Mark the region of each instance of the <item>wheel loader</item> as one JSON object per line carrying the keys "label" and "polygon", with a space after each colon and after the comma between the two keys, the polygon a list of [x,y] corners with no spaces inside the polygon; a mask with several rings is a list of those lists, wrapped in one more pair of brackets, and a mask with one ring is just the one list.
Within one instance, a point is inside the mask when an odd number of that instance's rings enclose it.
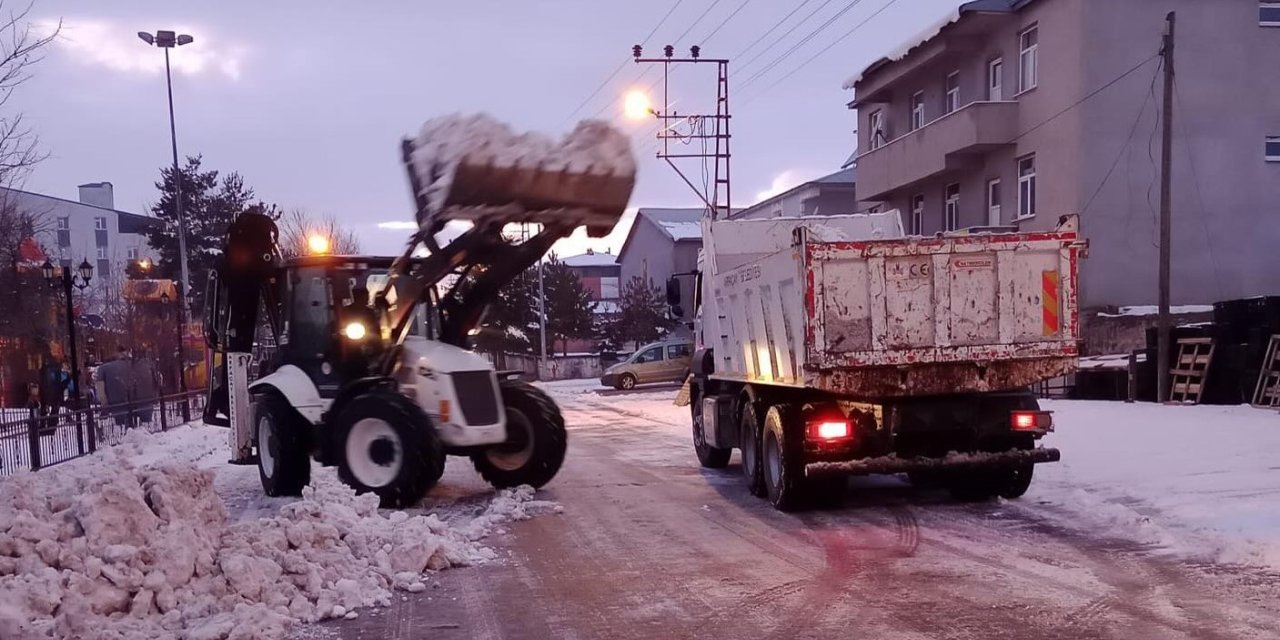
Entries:
{"label": "wheel loader", "polygon": [[[566,453],[567,437],[561,410],[542,390],[495,369],[488,359],[469,350],[469,341],[501,288],[541,258],[555,242],[583,225],[593,237],[606,235],[621,217],[635,183],[634,163],[629,174],[589,167],[574,171],[563,163],[506,165],[482,154],[461,157],[445,168],[415,166],[415,140],[405,139],[401,150],[421,225],[399,257],[315,255],[283,259],[273,219],[259,212],[241,213],[228,230],[220,264],[211,272],[206,303],[206,340],[216,361],[204,422],[229,427],[233,463],[257,464],[263,489],[271,496],[296,495],[310,482],[311,460],[336,467],[340,478],[359,492],[375,492],[387,508],[414,505],[442,476],[447,455],[469,456],[480,475],[494,487],[543,486],[557,474]],[[463,219],[471,227],[446,244],[435,239],[446,223]],[[540,230],[522,241],[503,234],[504,225],[534,222]],[[448,194],[429,193],[423,177],[436,175],[448,171]]]}

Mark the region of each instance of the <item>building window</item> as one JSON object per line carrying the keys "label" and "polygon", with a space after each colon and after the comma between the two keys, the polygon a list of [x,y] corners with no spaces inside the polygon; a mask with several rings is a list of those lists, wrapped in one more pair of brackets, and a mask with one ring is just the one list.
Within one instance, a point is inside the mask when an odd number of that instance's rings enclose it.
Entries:
{"label": "building window", "polygon": [[998,179],[992,179],[987,184],[988,225],[994,227],[1002,225],[1001,204],[1001,181]]}
{"label": "building window", "polygon": [[103,246],[98,246],[96,256],[98,260],[103,260],[108,258],[108,251],[107,247]]}
{"label": "building window", "polygon": [[59,248],[68,248],[70,245],[70,238],[69,217],[64,216],[57,218],[56,229],[57,244]]}
{"label": "building window", "polygon": [[944,230],[951,231],[958,229],[958,224],[960,197],[960,185],[957,183],[946,186],[944,194]]}
{"label": "building window", "polygon": [[916,92],[911,98],[910,130],[914,131],[924,126],[924,92]]}
{"label": "building window", "polygon": [[988,71],[988,84],[987,99],[990,101],[1003,101],[1003,61],[1000,57],[989,62]]}
{"label": "building window", "polygon": [[1038,26],[1034,26],[1019,34],[1020,64],[1019,92],[1024,92],[1036,87],[1038,83]]}
{"label": "building window", "polygon": [[1019,189],[1018,220],[1036,216],[1036,169],[1035,158],[1034,154],[1018,160],[1018,185]]}
{"label": "building window", "polygon": [[1266,137],[1265,148],[1265,159],[1270,162],[1280,162],[1280,136]]}
{"label": "building window", "polygon": [[95,274],[94,272],[95,279],[104,279],[109,278],[111,274],[110,261],[106,259],[98,259]]}
{"label": "building window", "polygon": [[1260,25],[1266,27],[1280,27],[1280,1],[1270,0],[1260,2],[1259,16],[1260,18]]}
{"label": "building window", "polygon": [[870,114],[869,119],[870,138],[869,147],[872,150],[877,149],[885,143],[886,139],[883,129],[883,114],[882,110],[876,110]]}
{"label": "building window", "polygon": [[103,231],[107,230],[107,217],[94,217],[94,226],[95,230],[99,230]]}
{"label": "building window", "polygon": [[868,211],[869,214],[877,214],[881,212],[881,207],[878,205],[869,208]]}
{"label": "building window", "polygon": [[126,259],[130,261],[137,260],[139,256],[138,255],[138,248],[129,248],[126,252]]}
{"label": "building window", "polygon": [[945,81],[944,110],[944,114],[949,114],[955,111],[959,108],[959,71],[951,73],[947,76]]}
{"label": "building window", "polygon": [[908,231],[909,235],[923,235],[924,195],[918,194],[911,198],[911,206],[910,217],[908,223]]}

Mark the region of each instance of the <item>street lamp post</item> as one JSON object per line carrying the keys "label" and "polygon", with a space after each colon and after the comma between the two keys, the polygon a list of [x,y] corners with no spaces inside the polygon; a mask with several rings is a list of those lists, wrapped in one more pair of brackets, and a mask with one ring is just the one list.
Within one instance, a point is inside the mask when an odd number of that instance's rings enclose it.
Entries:
{"label": "street lamp post", "polygon": [[[175,323],[176,339],[176,364],[178,389],[182,399],[182,410],[184,421],[188,423],[191,419],[185,377],[184,364],[183,325],[181,321],[182,315],[181,310],[184,305],[183,291],[181,283],[175,283],[176,295],[178,299],[176,302],[178,322]],[[170,303],[170,299],[167,292],[161,294],[161,303],[167,307]]]}
{"label": "street lamp post", "polygon": [[[175,208],[178,220],[178,229],[180,276],[178,300],[176,299],[179,328],[184,322],[187,309],[187,300],[180,292],[187,290],[190,282],[186,244],[186,219],[182,199],[181,175],[177,148],[169,49],[192,43],[193,37],[186,34],[177,34],[173,31],[159,30],[153,34],[143,31],[136,34],[146,44],[156,46],[164,50],[172,151],[173,173],[175,184]],[[179,347],[181,367],[181,341]]]}
{"label": "street lamp post", "polygon": [[[65,298],[66,316],[68,331],[68,350],[70,362],[72,386],[71,393],[77,426],[77,435],[80,435],[81,386],[82,382],[80,375],[72,294],[73,287],[80,290],[87,288],[92,277],[93,268],[86,259],[78,266],[78,274],[73,274],[69,266],[62,266],[60,277],[55,274],[55,266],[47,259],[42,266],[42,272],[49,286],[57,286],[60,279]],[[89,451],[97,450],[94,429],[88,429]]]}

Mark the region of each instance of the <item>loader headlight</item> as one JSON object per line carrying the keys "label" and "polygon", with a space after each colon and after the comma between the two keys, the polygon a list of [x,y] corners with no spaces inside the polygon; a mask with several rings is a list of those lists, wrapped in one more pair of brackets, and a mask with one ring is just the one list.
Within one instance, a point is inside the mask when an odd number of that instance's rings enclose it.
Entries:
{"label": "loader headlight", "polygon": [[347,324],[344,328],[343,332],[346,338],[355,341],[361,340],[366,336],[367,330],[364,324],[358,321],[354,321]]}

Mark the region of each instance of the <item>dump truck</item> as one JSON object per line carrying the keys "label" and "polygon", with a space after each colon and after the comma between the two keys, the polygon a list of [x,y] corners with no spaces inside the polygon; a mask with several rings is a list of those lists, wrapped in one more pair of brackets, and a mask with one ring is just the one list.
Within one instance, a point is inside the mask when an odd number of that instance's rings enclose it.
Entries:
{"label": "dump truck", "polygon": [[[490,360],[469,350],[471,338],[500,289],[543,257],[554,243],[583,225],[593,237],[607,234],[622,216],[635,182],[635,166],[627,136],[601,122],[585,121],[560,142],[535,134],[518,134],[488,116],[448,116],[430,120],[416,137],[404,139],[401,148],[419,226],[400,256],[314,255],[283,258],[274,221],[259,211],[242,213],[228,229],[221,258],[208,283],[206,339],[220,365],[210,382],[204,422],[228,427],[232,463],[256,464],[267,495],[298,495],[310,481],[311,459],[338,468],[338,477],[360,493],[373,492],[387,508],[415,504],[442,476],[446,455],[468,456],[479,474],[494,487],[543,486],[557,475],[568,447],[564,419],[554,401],[535,386],[495,370]],[[503,230],[512,223],[535,223],[537,232],[518,239]],[[451,223],[461,223],[462,233],[442,242],[439,232]],[[275,345],[269,354],[255,347]]]}
{"label": "dump truck", "polygon": [[[1035,464],[1058,461],[1059,451],[1037,445],[1053,429],[1052,414],[1041,410],[1031,385],[1073,372],[1078,362],[1077,272],[1088,245],[1079,237],[1077,216],[1065,216],[1052,232],[1021,232],[999,229],[907,237],[897,211],[878,214],[741,220],[703,220],[703,259],[694,290],[696,342],[688,388],[695,453],[703,467],[725,468],[734,449],[740,450],[748,489],[784,511],[842,495],[849,475],[907,473],[913,482],[946,487],[959,498],[1019,497],[1029,488]],[[678,306],[681,287],[669,281],[668,301]]]}

